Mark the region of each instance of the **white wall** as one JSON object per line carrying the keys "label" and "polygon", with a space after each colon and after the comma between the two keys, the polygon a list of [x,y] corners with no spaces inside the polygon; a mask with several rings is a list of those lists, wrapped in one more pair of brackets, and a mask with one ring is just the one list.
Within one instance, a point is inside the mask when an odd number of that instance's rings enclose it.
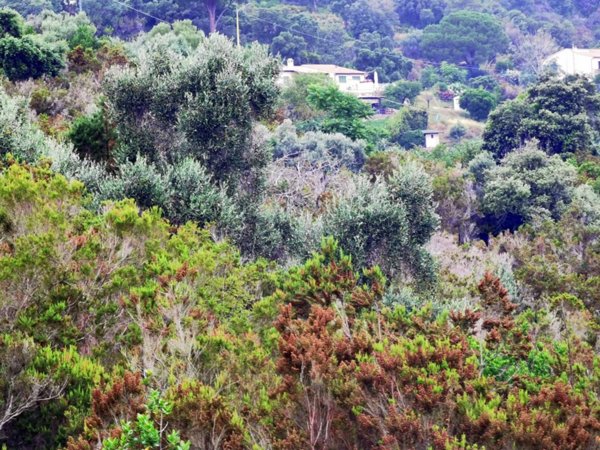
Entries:
{"label": "white wall", "polygon": [[577,52],[577,50],[569,49],[564,49],[549,59],[549,63],[555,62],[559,68],[563,73],[571,75],[575,74],[579,74],[593,76],[600,73],[600,58],[596,58]]}
{"label": "white wall", "polygon": [[426,148],[433,148],[437,147],[440,143],[440,138],[439,134],[435,133],[427,133],[426,135],[425,133]]}
{"label": "white wall", "polygon": [[354,91],[358,89],[361,83],[365,81],[365,75],[335,75],[335,80],[339,87],[343,91]]}

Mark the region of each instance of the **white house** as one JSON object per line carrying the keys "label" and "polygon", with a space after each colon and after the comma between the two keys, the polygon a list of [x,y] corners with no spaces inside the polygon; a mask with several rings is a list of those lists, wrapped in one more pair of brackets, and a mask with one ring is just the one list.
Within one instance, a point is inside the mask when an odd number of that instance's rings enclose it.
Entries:
{"label": "white house", "polygon": [[587,49],[571,48],[569,49],[564,49],[552,55],[545,60],[545,65],[550,66],[555,65],[559,72],[565,75],[585,75],[590,77],[594,77],[600,73],[600,49]]}
{"label": "white house", "polygon": [[338,66],[331,64],[309,64],[295,65],[294,60],[290,58],[285,65],[281,68],[278,80],[278,85],[286,85],[290,83],[293,77],[297,74],[321,74],[330,77],[337,85],[341,91],[353,94],[360,98],[364,101],[377,107],[380,107],[383,96],[383,90],[384,86],[380,85],[378,81],[377,73],[375,72],[372,80],[368,78],[368,73],[363,71]]}

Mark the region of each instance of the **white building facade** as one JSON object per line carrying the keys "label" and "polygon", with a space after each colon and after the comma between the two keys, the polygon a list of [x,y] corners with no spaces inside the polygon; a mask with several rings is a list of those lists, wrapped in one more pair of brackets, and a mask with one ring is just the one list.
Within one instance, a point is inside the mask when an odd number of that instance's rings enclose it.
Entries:
{"label": "white building facade", "polygon": [[592,78],[600,74],[600,49],[586,49],[572,48],[570,49],[564,49],[552,55],[545,60],[545,65],[550,66],[555,66],[562,75],[584,75]]}
{"label": "white building facade", "polygon": [[354,94],[360,97],[363,96],[375,95],[381,92],[383,88],[378,82],[377,73],[373,74],[373,80],[367,78],[368,73],[363,71],[329,64],[309,64],[295,65],[293,59],[288,59],[285,65],[281,69],[278,81],[279,85],[286,85],[290,83],[295,74],[321,74],[330,77],[337,85],[341,91]]}

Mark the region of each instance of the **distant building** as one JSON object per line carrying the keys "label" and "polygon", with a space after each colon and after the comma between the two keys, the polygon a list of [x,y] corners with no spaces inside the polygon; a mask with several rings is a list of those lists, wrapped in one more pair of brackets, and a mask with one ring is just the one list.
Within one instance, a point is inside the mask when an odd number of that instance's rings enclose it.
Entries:
{"label": "distant building", "polygon": [[440,133],[439,131],[431,130],[424,130],[423,133],[425,136],[425,147],[428,149],[434,148],[440,145]]}
{"label": "distant building", "polygon": [[330,77],[337,85],[341,91],[353,94],[368,103],[372,105],[377,109],[381,109],[381,101],[383,97],[383,87],[379,84],[376,71],[373,75],[373,79],[368,78],[369,73],[354,69],[342,67],[331,64],[309,64],[295,65],[294,60],[290,58],[285,65],[281,68],[278,80],[278,84],[284,86],[290,83],[296,74],[321,74]]}
{"label": "distant building", "polygon": [[564,49],[548,57],[545,61],[545,66],[556,66],[560,74],[569,75],[585,75],[590,77],[594,77],[600,73],[600,49],[586,49],[573,48],[569,49]]}
{"label": "distant building", "polygon": [[455,96],[453,99],[453,109],[458,112],[462,111],[462,109],[460,105],[460,101],[461,97],[459,96]]}

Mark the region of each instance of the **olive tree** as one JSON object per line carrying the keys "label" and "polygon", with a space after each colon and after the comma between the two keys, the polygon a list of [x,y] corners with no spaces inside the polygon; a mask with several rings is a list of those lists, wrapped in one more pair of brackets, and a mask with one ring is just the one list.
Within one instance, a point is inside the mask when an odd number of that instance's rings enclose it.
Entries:
{"label": "olive tree", "polygon": [[195,52],[187,56],[178,54],[159,40],[142,49],[136,67],[116,69],[106,80],[104,90],[115,123],[120,144],[118,153],[123,160],[134,160],[139,153],[160,166],[171,164],[182,158],[190,157],[199,161],[205,166],[216,182],[236,182],[240,173],[249,169],[252,163],[247,157],[247,149],[251,147],[253,123],[271,113],[278,94],[274,81],[279,63],[268,55],[266,47],[257,44],[242,48],[235,47],[229,39],[217,34],[202,38]]}
{"label": "olive tree", "polygon": [[524,223],[539,223],[546,220],[559,219],[567,205],[571,202],[577,178],[575,168],[561,159],[558,155],[550,156],[538,148],[536,141],[528,143],[524,148],[509,154],[496,166],[489,166],[484,175],[482,206],[483,211],[493,217],[499,228],[515,228]]}
{"label": "olive tree", "polygon": [[437,227],[438,219],[434,208],[431,181],[421,166],[414,164],[407,164],[394,173],[388,182],[381,180],[371,182],[365,176],[357,177],[335,205],[331,206],[324,218],[324,234],[334,236],[343,248],[351,255],[356,265],[364,267],[378,265],[390,276],[399,275],[416,279],[422,282],[431,281],[434,273],[432,260],[424,247]]}

